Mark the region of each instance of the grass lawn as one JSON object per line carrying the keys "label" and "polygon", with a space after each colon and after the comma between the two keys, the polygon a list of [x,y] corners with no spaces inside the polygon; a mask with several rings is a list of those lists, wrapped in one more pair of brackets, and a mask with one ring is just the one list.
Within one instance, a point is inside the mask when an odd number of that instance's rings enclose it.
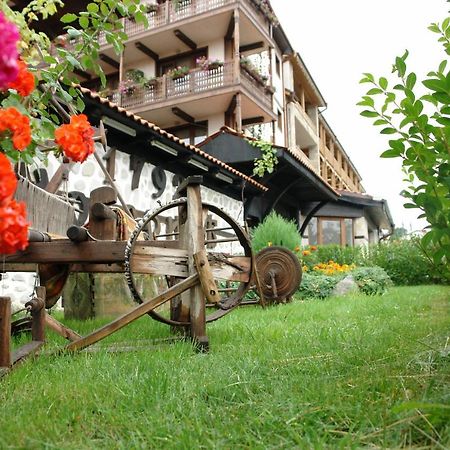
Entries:
{"label": "grass lawn", "polygon": [[[105,352],[43,357],[25,363],[0,381],[0,448],[126,449],[143,448],[252,448],[344,448],[379,447],[450,448],[450,288],[433,286],[395,288],[383,297],[356,296],[323,301],[295,302],[265,310],[255,307],[242,308],[209,327],[211,350],[209,354],[196,354],[188,343],[179,342],[154,349],[115,354]],[[169,328],[144,317],[104,342],[138,340],[169,336]],[[72,326],[84,332],[100,324],[88,322]],[[51,334],[50,347],[60,341]]]}

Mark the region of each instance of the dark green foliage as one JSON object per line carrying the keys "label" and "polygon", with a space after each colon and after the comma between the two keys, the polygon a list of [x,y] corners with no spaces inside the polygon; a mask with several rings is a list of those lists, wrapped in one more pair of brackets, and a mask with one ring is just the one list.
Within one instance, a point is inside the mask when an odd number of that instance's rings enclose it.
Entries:
{"label": "dark green foliage", "polygon": [[361,267],[352,271],[351,275],[352,275],[361,291],[363,293],[367,295],[380,295],[385,293],[388,287],[392,286],[392,282],[385,270],[380,267]]}
{"label": "dark green foliage", "polygon": [[257,252],[269,246],[280,246],[295,252],[300,251],[301,241],[297,226],[293,221],[289,221],[274,212],[272,212],[265,218],[263,222],[252,231],[252,246],[254,251]]}
{"label": "dark green foliage", "polygon": [[324,299],[330,296],[333,290],[336,285],[342,278],[342,276],[333,276],[321,275],[315,274],[303,273],[302,281],[300,287],[298,291],[298,296],[302,299]]}
{"label": "dark green foliage", "polygon": [[364,258],[364,265],[369,266],[378,266],[383,268],[392,280],[395,285],[414,285],[427,284],[439,281],[439,275],[436,271],[436,266],[429,261],[419,247],[417,238],[410,240],[398,240],[370,246]]}

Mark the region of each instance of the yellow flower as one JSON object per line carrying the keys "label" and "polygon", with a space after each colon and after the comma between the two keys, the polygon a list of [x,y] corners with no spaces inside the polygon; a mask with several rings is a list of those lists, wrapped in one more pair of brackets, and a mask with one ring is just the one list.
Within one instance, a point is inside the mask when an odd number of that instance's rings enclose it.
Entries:
{"label": "yellow flower", "polygon": [[303,256],[307,256],[311,254],[311,252],[309,250],[305,250],[302,252]]}
{"label": "yellow flower", "polygon": [[271,247],[272,246],[272,242],[270,241],[267,243],[268,247]]}

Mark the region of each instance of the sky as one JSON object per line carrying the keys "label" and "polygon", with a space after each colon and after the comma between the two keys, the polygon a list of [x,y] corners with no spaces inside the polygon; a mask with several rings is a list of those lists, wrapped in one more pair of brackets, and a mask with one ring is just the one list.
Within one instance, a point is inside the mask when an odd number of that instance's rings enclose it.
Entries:
{"label": "sky", "polygon": [[437,41],[438,36],[427,29],[431,22],[441,22],[448,14],[449,4],[444,0],[271,0],[272,5],[292,46],[301,56],[327,103],[327,107],[324,116],[362,177],[362,183],[367,193],[378,199],[383,198],[387,200],[396,226],[412,231],[423,228],[427,222],[416,218],[421,212],[416,209],[404,209],[400,193],[405,186],[400,160],[379,158],[380,154],[388,148],[388,137],[379,134],[380,128],[372,126],[372,121],[359,115],[361,108],[355,105],[368,89],[367,85],[358,83],[365,71],[378,76],[391,76],[391,68],[396,56],[401,56],[405,49],[409,49],[408,68],[417,73],[419,80],[424,78],[429,71],[434,70],[446,56]]}

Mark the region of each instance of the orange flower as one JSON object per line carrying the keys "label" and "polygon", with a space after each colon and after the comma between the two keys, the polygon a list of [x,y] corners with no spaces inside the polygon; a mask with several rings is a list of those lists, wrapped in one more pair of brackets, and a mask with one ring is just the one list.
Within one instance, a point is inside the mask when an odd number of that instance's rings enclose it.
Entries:
{"label": "orange flower", "polygon": [[316,251],[317,250],[317,246],[313,245],[311,245],[310,248],[311,251]]}
{"label": "orange flower", "polygon": [[11,132],[13,144],[15,149],[21,151],[25,149],[31,142],[31,131],[29,118],[25,115],[21,114],[16,108],[11,107],[4,109],[0,109],[0,133],[7,131]]}
{"label": "orange flower", "polygon": [[94,152],[94,143],[93,139],[94,131],[84,113],[76,116],[72,116],[69,124],[63,125],[55,130],[55,142],[60,145],[65,155],[74,161],[82,162],[85,161],[88,156]]}
{"label": "orange flower", "polygon": [[27,70],[27,65],[23,61],[19,60],[18,63],[19,70],[18,75],[15,81],[8,83],[7,87],[11,89],[15,89],[22,97],[26,97],[31,94],[35,87],[35,79],[33,74]]}
{"label": "orange flower", "polygon": [[24,250],[28,244],[28,224],[26,220],[25,203],[21,202],[19,203],[12,199],[9,202],[0,207],[0,254],[12,254],[19,250]]}
{"label": "orange flower", "polygon": [[307,256],[311,254],[311,252],[309,250],[305,250],[302,252],[303,256]]}
{"label": "orange flower", "polygon": [[10,162],[4,154],[0,152],[0,205],[4,202],[12,197],[16,189],[17,184],[17,180]]}
{"label": "orange flower", "polygon": [[300,250],[300,246],[296,246],[294,249],[295,252],[299,252]]}

